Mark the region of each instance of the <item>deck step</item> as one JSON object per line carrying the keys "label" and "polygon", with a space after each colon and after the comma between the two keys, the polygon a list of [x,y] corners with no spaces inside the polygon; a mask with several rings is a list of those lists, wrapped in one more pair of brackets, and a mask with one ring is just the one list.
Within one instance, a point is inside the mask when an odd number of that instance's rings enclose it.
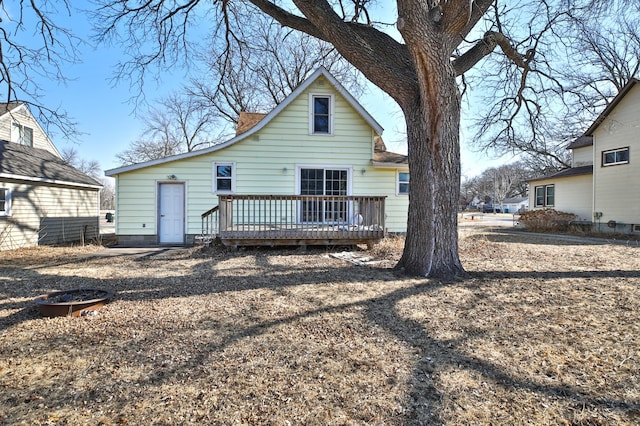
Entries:
{"label": "deck step", "polygon": [[194,244],[199,245],[203,245],[208,246],[215,240],[215,236],[211,235],[197,235],[195,236],[194,237]]}

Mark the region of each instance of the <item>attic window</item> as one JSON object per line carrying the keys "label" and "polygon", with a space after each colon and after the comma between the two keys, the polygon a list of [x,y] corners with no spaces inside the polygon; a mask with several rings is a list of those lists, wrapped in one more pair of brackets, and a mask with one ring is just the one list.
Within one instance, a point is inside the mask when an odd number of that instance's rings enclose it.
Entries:
{"label": "attic window", "polygon": [[22,125],[14,121],[12,127],[12,132],[11,136],[12,138],[12,142],[18,143],[26,146],[33,147],[33,128]]}
{"label": "attic window", "polygon": [[311,95],[310,104],[310,134],[333,134],[333,99],[331,95]]}
{"label": "attic window", "polygon": [[628,147],[607,151],[603,151],[602,156],[602,166],[609,166],[629,163],[629,148]]}

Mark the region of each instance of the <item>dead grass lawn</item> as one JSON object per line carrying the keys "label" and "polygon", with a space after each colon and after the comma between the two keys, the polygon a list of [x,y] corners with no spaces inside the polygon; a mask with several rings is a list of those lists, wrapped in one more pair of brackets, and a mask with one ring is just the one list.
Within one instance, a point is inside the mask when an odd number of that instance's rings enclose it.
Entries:
{"label": "dead grass lawn", "polygon": [[[191,249],[169,251],[149,256],[100,256],[100,247],[35,249],[0,253],[0,424],[57,425],[96,424],[162,425],[191,424],[346,425],[502,424],[631,425],[640,422],[640,247],[566,244],[536,238],[474,231],[461,239],[461,256],[471,278],[451,283],[401,277],[388,268],[398,256],[402,241],[390,241],[373,249],[373,254],[387,261],[375,267],[356,266],[329,256],[327,251]],[[100,287],[116,290],[116,299],[91,318],[40,318],[32,300],[41,293],[79,287]]]}

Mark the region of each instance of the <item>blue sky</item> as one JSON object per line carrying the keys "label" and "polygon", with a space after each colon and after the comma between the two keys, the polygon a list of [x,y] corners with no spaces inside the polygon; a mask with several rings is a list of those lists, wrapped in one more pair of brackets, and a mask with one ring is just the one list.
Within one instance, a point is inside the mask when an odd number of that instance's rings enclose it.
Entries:
{"label": "blue sky", "polygon": [[[76,141],[69,141],[56,134],[51,135],[59,150],[74,146],[81,158],[98,161],[104,170],[120,166],[115,154],[125,150],[131,142],[138,138],[142,130],[142,120],[134,113],[134,106],[130,101],[132,94],[128,82],[124,81],[115,86],[112,81],[115,66],[124,53],[118,46],[107,47],[103,46],[94,47],[88,45],[80,47],[82,63],[66,65],[65,74],[69,80],[64,84],[53,81],[43,86],[45,95],[42,101],[50,107],[61,105],[77,123],[80,134]],[[395,102],[376,87],[372,86],[359,101],[385,129],[384,138],[389,149],[398,152],[406,152],[403,117]],[[467,146],[465,134],[470,133],[462,130],[462,159],[463,175],[470,177],[489,167],[508,162],[509,159],[491,159],[485,155],[472,152]],[[147,99],[151,102],[183,84],[180,74],[164,75],[161,82],[149,81],[145,83]],[[91,29],[84,15],[74,11],[69,27],[80,37],[88,39]],[[387,22],[394,22],[394,9],[384,5],[380,7]]]}

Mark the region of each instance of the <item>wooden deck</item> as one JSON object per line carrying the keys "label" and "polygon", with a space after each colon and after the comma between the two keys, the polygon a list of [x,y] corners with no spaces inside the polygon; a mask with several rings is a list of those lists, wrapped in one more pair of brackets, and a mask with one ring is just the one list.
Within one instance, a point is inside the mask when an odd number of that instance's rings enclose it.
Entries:
{"label": "wooden deck", "polygon": [[[230,246],[332,245],[353,244],[372,244],[384,238],[385,234],[385,214],[384,207],[385,197],[377,196],[320,196],[266,195],[220,195],[218,206],[203,215],[203,236],[212,234],[209,227],[217,227],[216,234],[225,245]],[[217,219],[211,218],[217,214]]]}

